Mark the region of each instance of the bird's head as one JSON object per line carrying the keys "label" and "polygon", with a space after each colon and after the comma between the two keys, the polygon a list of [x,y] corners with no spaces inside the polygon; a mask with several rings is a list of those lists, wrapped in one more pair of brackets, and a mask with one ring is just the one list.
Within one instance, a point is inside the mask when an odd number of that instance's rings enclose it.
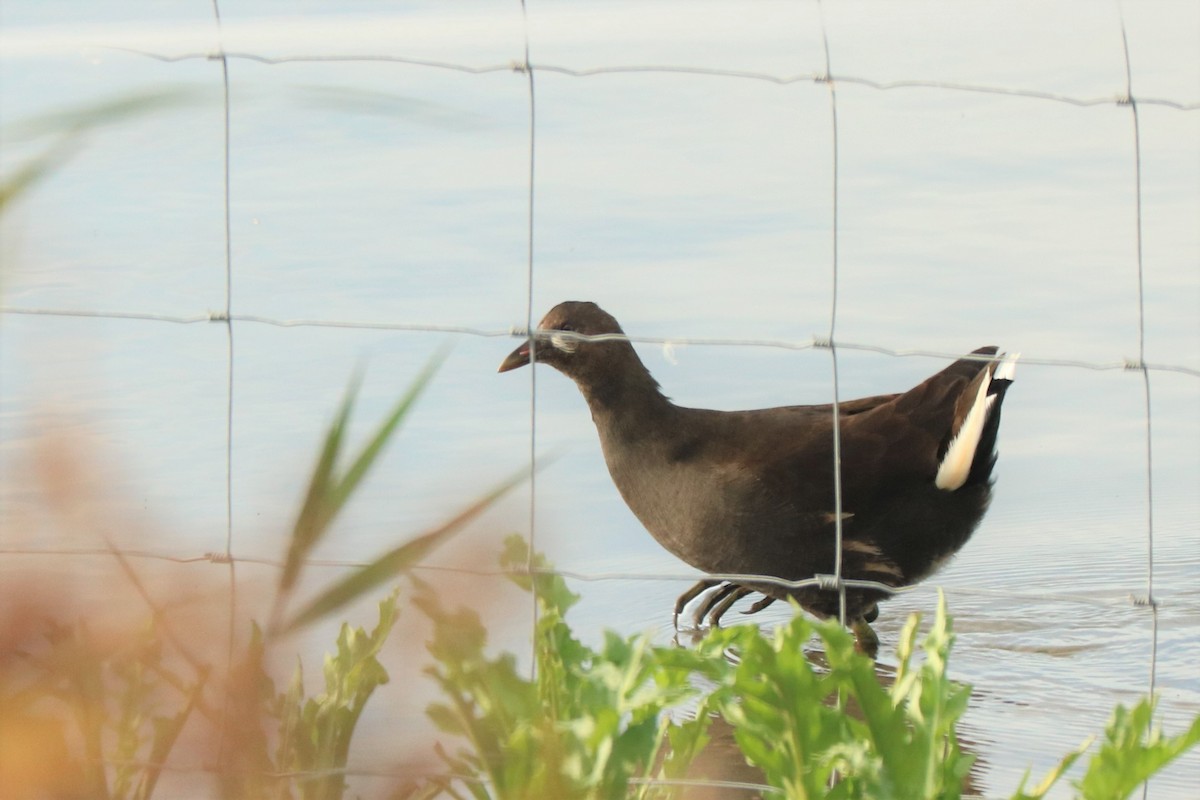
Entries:
{"label": "bird's head", "polygon": [[620,338],[594,340],[587,338],[612,334],[622,338],[623,332],[616,319],[591,301],[566,301],[555,306],[543,318],[529,339],[507,356],[499,367],[498,372],[506,372],[526,365],[533,361],[549,364],[570,377],[576,378],[602,364],[621,348],[631,349],[627,340]]}

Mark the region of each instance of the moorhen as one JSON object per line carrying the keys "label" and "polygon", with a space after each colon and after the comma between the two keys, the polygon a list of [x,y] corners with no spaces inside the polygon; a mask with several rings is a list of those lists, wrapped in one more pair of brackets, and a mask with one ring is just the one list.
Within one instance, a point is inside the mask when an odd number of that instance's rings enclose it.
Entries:
{"label": "moorhen", "polygon": [[[536,361],[553,366],[577,384],[590,408],[612,479],[631,510],[661,545],[691,566],[711,574],[751,574],[797,580],[834,572],[835,528],[831,405],[790,406],[740,412],[679,407],[664,395],[613,317],[594,303],[570,301],[554,306],[538,325],[536,349],[527,340],[500,364],[502,373]],[[998,356],[996,347],[984,347],[953,363],[907,392],[839,402],[840,451],[842,467],[842,577],[869,580],[895,587],[912,584],[932,574],[964,545],[988,508],[1002,400],[1014,376],[1016,356]],[[680,596],[676,612],[703,591],[717,586],[695,617],[716,624],[734,602],[755,590],[766,596],[749,610],[757,611],[777,599],[791,596],[807,611],[821,617],[839,616],[838,592],[812,585],[797,589],[750,581],[728,583],[708,578]],[[869,625],[887,591],[847,586],[845,611],[860,650],[873,656],[879,642]]]}

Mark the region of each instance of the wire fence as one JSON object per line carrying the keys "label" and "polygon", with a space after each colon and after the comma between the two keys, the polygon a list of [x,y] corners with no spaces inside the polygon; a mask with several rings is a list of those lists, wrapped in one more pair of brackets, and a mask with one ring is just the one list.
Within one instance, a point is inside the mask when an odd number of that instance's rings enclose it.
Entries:
{"label": "wire fence", "polygon": [[[202,60],[219,62],[223,101],[223,143],[224,307],[219,311],[184,315],[102,310],[5,306],[0,315],[136,320],[154,324],[221,325],[226,334],[225,545],[220,552],[181,554],[169,548],[122,550],[125,557],[185,563],[205,561],[228,566],[228,658],[233,659],[238,600],[236,568],[240,563],[282,567],[282,561],[237,555],[233,507],[235,362],[239,332],[246,326],[446,333],[461,336],[495,338],[528,336],[535,329],[534,287],[539,265],[536,257],[539,107],[538,76],[554,74],[583,80],[612,75],[682,74],[713,79],[787,84],[812,83],[828,88],[831,134],[830,228],[832,301],[828,335],[797,339],[626,336],[632,342],[662,345],[684,344],[829,351],[832,380],[835,485],[838,556],[829,573],[803,581],[784,581],[767,576],[721,575],[712,577],[730,581],[750,580],[792,587],[817,586],[839,593],[844,622],[846,587],[868,586],[895,593],[911,590],[843,578],[841,558],[841,466],[838,448],[839,351],[863,351],[894,357],[920,356],[952,360],[962,357],[958,352],[895,348],[884,343],[842,341],[838,332],[839,243],[843,235],[839,225],[839,85],[854,85],[887,92],[914,89],[998,96],[1077,107],[1112,106],[1127,109],[1133,144],[1127,158],[1133,166],[1135,204],[1128,223],[1136,229],[1136,297],[1138,344],[1137,355],[1115,354],[1104,360],[1065,358],[1052,353],[1024,352],[1020,364],[1095,371],[1122,370],[1140,372],[1144,407],[1145,591],[1125,599],[961,586],[956,593],[1020,597],[1112,607],[1132,605],[1146,611],[1149,636],[1146,688],[1152,694],[1156,688],[1158,656],[1158,600],[1155,595],[1155,481],[1152,402],[1153,376],[1170,373],[1200,380],[1200,370],[1187,364],[1146,361],[1146,311],[1142,235],[1142,141],[1139,109],[1151,106],[1179,113],[1200,111],[1200,103],[1137,94],[1124,19],[1120,22],[1125,84],[1109,96],[1077,96],[1026,88],[929,80],[882,80],[839,73],[822,15],[823,70],[785,75],[667,64],[632,64],[580,69],[531,58],[528,12],[521,1],[524,53],[518,60],[481,66],[385,54],[295,54],[271,56],[253,52],[220,50],[173,54],[121,47],[125,52],[166,63]],[[341,62],[394,64],[418,70],[443,70],[473,75],[512,72],[527,85],[528,129],[525,327],[491,328],[352,319],[286,318],[234,311],[234,236],[231,221],[231,115],[235,103],[230,92],[230,74],[240,60],[267,65]],[[529,545],[532,554],[537,546],[538,441],[539,417],[534,386],[530,393]],[[693,573],[620,572],[556,570],[555,574],[577,581],[643,581],[694,580]],[[48,548],[0,548],[5,555],[108,556],[106,548]],[[363,565],[354,559],[311,559],[313,567],[343,568]],[[396,773],[347,770],[344,774],[395,777]],[[222,21],[220,3],[213,0],[212,13],[220,32]],[[467,574],[498,575],[502,570],[458,570]],[[747,784],[714,782],[709,785],[751,789]],[[529,370],[529,381],[537,381],[537,370]]]}

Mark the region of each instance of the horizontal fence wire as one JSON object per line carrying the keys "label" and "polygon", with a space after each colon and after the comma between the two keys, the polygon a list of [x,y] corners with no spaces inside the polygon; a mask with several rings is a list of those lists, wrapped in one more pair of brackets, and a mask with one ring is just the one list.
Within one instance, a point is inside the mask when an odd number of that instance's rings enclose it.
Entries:
{"label": "horizontal fence wire", "polygon": [[[254,314],[214,312],[191,314],[163,314],[147,312],[0,306],[0,315],[84,318],[159,322],[183,325],[234,322],[285,328],[328,328],[402,332],[455,334],[485,338],[528,338],[531,330],[523,325],[504,328],[486,328],[464,325],[299,318],[287,319]],[[682,346],[745,347],[791,350],[825,349],[832,348],[875,353],[892,357],[992,361],[1000,357],[924,348],[900,348],[876,343],[833,340],[827,336],[815,335],[805,339],[676,336],[646,336],[623,334],[586,335],[573,332],[543,330],[534,328],[532,334],[541,340],[552,335],[584,341],[618,340],[665,347]],[[1200,379],[1200,368],[1179,364],[1140,361],[1140,357],[1120,356],[1101,361],[1037,355],[1036,351],[1022,351],[1020,365],[1071,368],[1093,371],[1141,371],[1175,373]]]}
{"label": "horizontal fence wire", "polygon": [[[584,571],[559,568],[507,569],[421,564],[414,567],[415,571],[479,577],[518,577],[532,575],[547,575],[585,582],[602,582],[693,583],[703,578],[732,582],[751,582],[789,588],[815,587],[835,591],[838,583],[833,575],[815,575],[811,578],[791,580],[768,575],[739,573]],[[1038,600],[1111,608],[1148,605],[1141,594],[1114,595],[1110,597],[1077,595],[1049,592],[1030,592],[1011,589],[960,585],[935,584],[927,581],[916,584],[897,586],[867,580],[843,579],[842,584],[848,588],[865,588],[893,595],[935,591],[939,586],[952,595]],[[117,554],[124,558],[182,564],[211,563],[221,565],[233,562],[282,570],[286,565],[282,559],[252,556],[228,556],[219,550],[192,555],[181,555],[169,552],[132,548],[110,549],[99,547],[40,548],[0,547],[0,555],[9,556],[112,557]],[[309,558],[302,561],[305,567],[324,569],[359,569],[371,565],[366,561],[330,558]],[[1160,598],[1154,598],[1156,607],[1170,604]]]}
{"label": "horizontal fence wire", "polygon": [[[105,49],[133,54],[168,63],[223,58],[248,61],[266,65],[283,65],[297,63],[386,63],[451,71],[474,75],[509,72],[541,72],[577,78],[632,74],[687,75],[764,82],[779,85],[835,82],[862,86],[881,91],[924,89],[1005,96],[1054,102],[1080,107],[1129,104],[1134,98],[1127,93],[1086,97],[1021,88],[947,81],[912,79],[881,81],[861,76],[818,72],[806,72],[781,75],[763,72],[678,65],[620,65],[590,68],[574,68],[556,64],[514,61],[481,66],[385,54],[326,54],[267,56],[250,52],[194,52],[172,55],[133,48],[100,45]],[[1191,102],[1159,97],[1137,97],[1136,102],[1142,105],[1153,105],[1183,111],[1200,110],[1200,102]]]}
{"label": "horizontal fence wire", "polygon": [[[105,319],[174,324],[221,323],[227,330],[228,385],[226,431],[226,542],[224,551],[190,555],[143,549],[119,550],[120,556],[185,564],[204,562],[230,567],[230,659],[233,652],[233,619],[236,609],[235,565],[241,563],[283,568],[282,560],[236,556],[232,508],[234,334],[239,324],[285,328],[329,328],[430,333],[496,338],[533,336],[535,342],[546,334],[533,326],[535,160],[537,151],[536,74],[550,74],[582,79],[616,75],[686,75],[787,85],[803,83],[823,84],[829,87],[833,112],[833,314],[828,335],[792,340],[784,339],[692,337],[592,336],[556,331],[555,335],[587,340],[626,340],[637,344],[753,347],[792,350],[829,349],[837,385],[837,350],[865,351],[893,357],[964,358],[961,353],[843,341],[836,337],[837,287],[837,169],[836,84],[853,85],[880,91],[925,90],[1004,96],[1087,108],[1108,105],[1129,107],[1134,131],[1139,344],[1136,356],[1118,355],[1107,361],[1090,361],[1024,352],[1020,364],[1097,371],[1123,370],[1140,372],[1145,392],[1147,535],[1146,596],[1106,597],[1024,592],[975,586],[944,587],[953,594],[1001,596],[1110,607],[1131,605],[1151,609],[1149,688],[1154,691],[1159,598],[1153,592],[1154,482],[1150,394],[1152,373],[1174,373],[1200,379],[1200,369],[1182,364],[1146,362],[1142,232],[1141,146],[1137,107],[1155,106],[1182,112],[1200,111],[1200,103],[1136,95],[1124,19],[1121,28],[1126,83],[1122,91],[1109,95],[1079,96],[1015,87],[916,79],[885,81],[834,72],[824,31],[824,71],[786,74],[662,64],[634,64],[581,69],[530,60],[527,18],[522,1],[525,59],[481,66],[385,54],[299,54],[273,56],[222,49],[174,54],[100,44],[104,48],[170,63],[197,60],[221,61],[225,110],[224,144],[225,288],[223,310],[187,315],[88,309],[0,307],[0,315]],[[230,215],[229,69],[232,60],[272,65],[299,63],[389,63],[408,67],[438,69],[474,75],[507,72],[522,74],[528,84],[529,122],[527,307],[525,324],[504,329],[381,321],[282,318],[233,312],[232,280],[234,269]],[[558,569],[492,570],[424,565],[418,569],[497,577],[541,572],[580,581],[697,581],[699,573],[584,572]],[[738,583],[750,581],[793,589],[812,587],[843,592],[848,587],[898,594],[930,587],[889,585],[840,577],[840,563],[832,573],[793,582],[769,576],[729,573],[702,577]],[[265,775],[269,778],[316,778],[331,775],[370,778],[419,777],[403,770],[346,769]],[[705,780],[633,780],[636,785],[696,786],[775,793],[777,789],[753,783]],[[81,557],[114,555],[108,548],[5,548],[0,554]],[[537,412],[531,391],[530,553],[535,542]],[[345,569],[366,566],[366,561],[308,558],[308,566]],[[169,772],[212,772],[211,765],[145,764]],[[438,779],[479,783],[476,776],[443,773]],[[212,8],[220,30],[220,8],[215,0]],[[132,762],[112,760],[104,763],[138,766]]]}

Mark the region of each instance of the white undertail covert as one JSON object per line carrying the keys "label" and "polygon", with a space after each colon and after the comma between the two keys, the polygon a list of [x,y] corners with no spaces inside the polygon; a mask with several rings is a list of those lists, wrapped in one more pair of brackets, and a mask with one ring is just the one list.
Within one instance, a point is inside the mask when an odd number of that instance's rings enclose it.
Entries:
{"label": "white undertail covert", "polygon": [[1015,366],[1020,353],[1004,355],[994,369],[985,373],[974,402],[957,434],[951,442],[940,464],[935,479],[935,487],[947,491],[955,491],[965,483],[970,472],[985,425],[991,414],[995,400],[995,392],[990,389],[995,381],[1012,381],[1015,375]]}

